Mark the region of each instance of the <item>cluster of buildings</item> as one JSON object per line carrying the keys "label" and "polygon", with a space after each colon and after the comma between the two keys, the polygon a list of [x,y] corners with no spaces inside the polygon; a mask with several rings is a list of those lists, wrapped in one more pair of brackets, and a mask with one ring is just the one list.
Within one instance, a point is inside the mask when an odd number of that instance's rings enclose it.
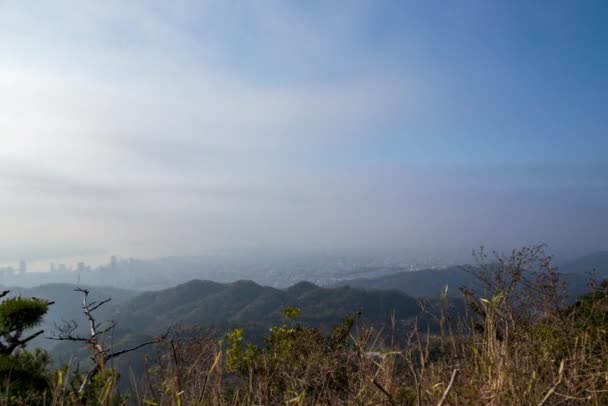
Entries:
{"label": "cluster of buildings", "polygon": [[18,275],[24,275],[27,271],[27,264],[25,260],[21,260],[17,268],[10,266],[0,267],[0,284],[4,283],[6,277]]}
{"label": "cluster of buildings", "polygon": [[81,261],[77,263],[76,268],[71,267],[66,265],[62,263],[56,265],[55,263],[51,262],[49,268],[49,272],[71,272],[75,271],[79,272],[83,272],[92,270],[92,268]]}
{"label": "cluster of buildings", "polygon": [[107,272],[93,272],[99,270],[107,270],[118,271],[122,265],[122,261],[118,257],[112,256],[108,265],[94,267],[82,261],[70,264],[50,262],[46,272],[36,268],[37,263],[32,264],[28,273],[27,261],[21,260],[16,267],[13,265],[5,266],[0,264],[0,285],[9,286],[30,287],[50,283],[79,283],[100,284],[109,277]]}

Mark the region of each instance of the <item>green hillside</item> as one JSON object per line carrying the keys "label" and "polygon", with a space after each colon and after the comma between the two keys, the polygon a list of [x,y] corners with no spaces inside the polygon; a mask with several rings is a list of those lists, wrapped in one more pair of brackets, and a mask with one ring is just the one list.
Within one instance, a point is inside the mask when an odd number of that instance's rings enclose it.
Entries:
{"label": "green hillside", "polygon": [[209,281],[194,280],[176,287],[156,292],[146,292],[130,300],[118,309],[118,315],[122,328],[154,335],[178,322],[188,325],[197,325],[205,327],[213,327],[226,324],[267,326],[282,320],[282,310],[287,306],[300,308],[303,321],[315,325],[329,325],[339,321],[346,314],[363,310],[363,318],[379,323],[387,322],[393,310],[398,319],[409,318],[416,314],[418,308],[415,300],[403,293],[395,290],[377,291],[369,291],[347,287],[329,288],[322,288],[307,282],[301,282],[285,290],[262,286],[250,281],[238,281],[233,283],[221,284]]}

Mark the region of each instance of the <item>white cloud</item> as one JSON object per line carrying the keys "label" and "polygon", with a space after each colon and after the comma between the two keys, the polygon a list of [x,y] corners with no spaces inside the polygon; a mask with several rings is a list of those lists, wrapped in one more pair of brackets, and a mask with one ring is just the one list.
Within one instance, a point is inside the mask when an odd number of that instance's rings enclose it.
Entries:
{"label": "white cloud", "polygon": [[[171,2],[82,2],[0,3],[0,209],[5,214],[1,227],[15,237],[15,245],[40,246],[52,239],[64,245],[137,248],[140,252],[156,255],[208,247],[216,248],[261,245],[309,246],[396,244],[431,245],[440,233],[442,245],[457,237],[465,246],[469,242],[455,235],[474,221],[470,206],[494,220],[510,212],[500,201],[478,204],[483,186],[468,183],[472,176],[440,176],[411,168],[395,170],[382,166],[375,172],[345,155],[355,146],[362,150],[387,131],[396,131],[398,139],[417,139],[415,132],[422,124],[435,123],[454,102],[445,97],[447,78],[438,78],[410,63],[397,64],[389,49],[371,49],[361,41],[365,26],[373,16],[370,4],[326,5],[323,13],[282,3]],[[319,167],[319,156],[327,156],[337,163]],[[476,235],[489,235],[491,227],[481,226]],[[459,187],[474,194],[472,198],[461,195]],[[530,230],[514,231],[512,240]],[[445,203],[458,195],[457,204]],[[538,213],[526,207],[528,217]]]}

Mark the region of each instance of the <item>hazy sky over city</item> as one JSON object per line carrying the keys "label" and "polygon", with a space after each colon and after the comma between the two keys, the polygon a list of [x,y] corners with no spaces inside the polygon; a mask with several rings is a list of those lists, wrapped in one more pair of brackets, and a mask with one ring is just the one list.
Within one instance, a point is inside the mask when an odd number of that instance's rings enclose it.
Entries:
{"label": "hazy sky over city", "polygon": [[542,241],[561,251],[587,252],[608,247],[608,4],[604,1],[469,1],[459,2],[331,1],[0,1],[0,228],[3,234],[0,257],[107,250],[135,256],[194,254],[214,249],[315,249],[402,248],[440,252],[469,251],[481,244],[501,249]]}

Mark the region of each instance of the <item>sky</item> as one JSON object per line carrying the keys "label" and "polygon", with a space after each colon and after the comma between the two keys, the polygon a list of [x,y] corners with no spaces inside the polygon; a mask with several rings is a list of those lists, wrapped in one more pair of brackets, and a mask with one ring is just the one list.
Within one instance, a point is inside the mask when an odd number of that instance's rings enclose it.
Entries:
{"label": "sky", "polygon": [[538,242],[570,255],[608,248],[608,4],[604,1],[333,1],[22,1],[0,0],[0,227],[4,237],[0,245],[0,259],[36,258],[106,252],[149,257],[202,253],[211,250],[330,250],[389,249],[433,253],[467,253],[481,245],[502,250]]}

